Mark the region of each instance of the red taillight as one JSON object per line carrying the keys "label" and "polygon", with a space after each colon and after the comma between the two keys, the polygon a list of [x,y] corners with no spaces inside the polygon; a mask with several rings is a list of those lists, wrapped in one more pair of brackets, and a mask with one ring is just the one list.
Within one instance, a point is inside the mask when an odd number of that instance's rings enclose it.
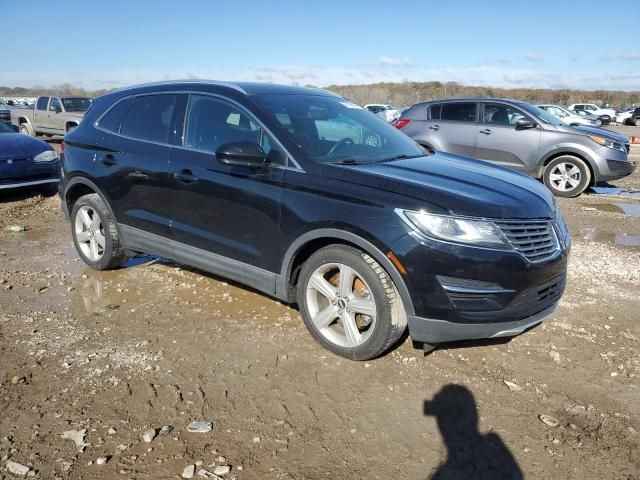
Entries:
{"label": "red taillight", "polygon": [[411,122],[411,120],[409,119],[399,119],[397,120],[396,120],[394,125],[396,128],[401,129],[403,128]]}
{"label": "red taillight", "polygon": [[64,152],[65,146],[65,145],[64,141],[62,141],[60,146],[61,150],[61,152]]}

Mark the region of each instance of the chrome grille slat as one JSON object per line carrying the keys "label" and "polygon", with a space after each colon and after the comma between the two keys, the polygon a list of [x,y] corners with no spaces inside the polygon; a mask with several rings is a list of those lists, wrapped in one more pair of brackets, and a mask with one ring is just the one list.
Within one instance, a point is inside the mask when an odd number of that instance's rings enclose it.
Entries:
{"label": "chrome grille slat", "polygon": [[540,262],[549,258],[555,254],[558,249],[558,239],[554,232],[551,221],[537,221],[523,222],[515,221],[495,221],[496,225],[500,228],[515,250],[517,251],[531,262]]}

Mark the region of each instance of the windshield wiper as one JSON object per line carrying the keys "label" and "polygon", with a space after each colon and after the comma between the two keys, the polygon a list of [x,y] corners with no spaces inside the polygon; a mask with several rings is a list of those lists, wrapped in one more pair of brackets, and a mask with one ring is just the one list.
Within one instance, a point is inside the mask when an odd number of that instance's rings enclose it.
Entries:
{"label": "windshield wiper", "polygon": [[361,165],[368,162],[360,162],[354,159],[343,159],[339,160],[333,161],[327,163],[339,165]]}
{"label": "windshield wiper", "polygon": [[376,163],[390,162],[392,161],[404,159],[409,159],[418,158],[426,155],[411,155],[401,154],[399,155],[398,155],[376,161]]}

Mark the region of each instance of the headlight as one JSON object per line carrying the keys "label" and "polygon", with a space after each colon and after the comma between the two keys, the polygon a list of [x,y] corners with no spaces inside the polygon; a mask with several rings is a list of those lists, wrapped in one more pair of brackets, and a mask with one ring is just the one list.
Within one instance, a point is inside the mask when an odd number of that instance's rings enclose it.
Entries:
{"label": "headlight", "polygon": [[510,244],[502,232],[493,222],[445,215],[439,215],[421,212],[402,210],[396,210],[399,215],[412,227],[428,237],[444,241],[485,247],[500,248],[511,248]]}
{"label": "headlight", "polygon": [[627,153],[624,145],[618,142],[616,142],[607,138],[602,137],[598,136],[589,136],[589,138],[600,145],[616,150],[618,150]]}
{"label": "headlight", "polygon": [[47,150],[33,157],[34,162],[50,162],[55,160],[59,157],[58,156],[56,152],[52,150]]}

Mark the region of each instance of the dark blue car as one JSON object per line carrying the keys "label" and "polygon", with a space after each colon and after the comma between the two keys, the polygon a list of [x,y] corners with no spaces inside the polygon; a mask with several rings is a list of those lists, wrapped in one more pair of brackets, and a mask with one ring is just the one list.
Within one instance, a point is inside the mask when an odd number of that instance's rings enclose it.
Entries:
{"label": "dark blue car", "polygon": [[[554,199],[544,185],[520,173],[474,159],[443,153],[427,154],[418,144],[368,111],[335,94],[321,90],[261,84],[185,81],[136,86],[95,99],[80,126],[66,136],[60,192],[63,207],[70,219],[74,242],[81,259],[95,269],[117,268],[134,252],[151,252],[236,280],[284,301],[297,304],[308,330],[321,345],[342,356],[362,360],[378,356],[394,346],[408,327],[412,339],[427,346],[453,340],[517,335],[552,315],[564,290],[570,238]],[[258,336],[247,341],[266,341]]]}
{"label": "dark blue car", "polygon": [[60,164],[59,157],[52,147],[44,141],[18,133],[7,123],[0,122],[0,190],[25,187],[42,186],[58,183],[60,176]]}

